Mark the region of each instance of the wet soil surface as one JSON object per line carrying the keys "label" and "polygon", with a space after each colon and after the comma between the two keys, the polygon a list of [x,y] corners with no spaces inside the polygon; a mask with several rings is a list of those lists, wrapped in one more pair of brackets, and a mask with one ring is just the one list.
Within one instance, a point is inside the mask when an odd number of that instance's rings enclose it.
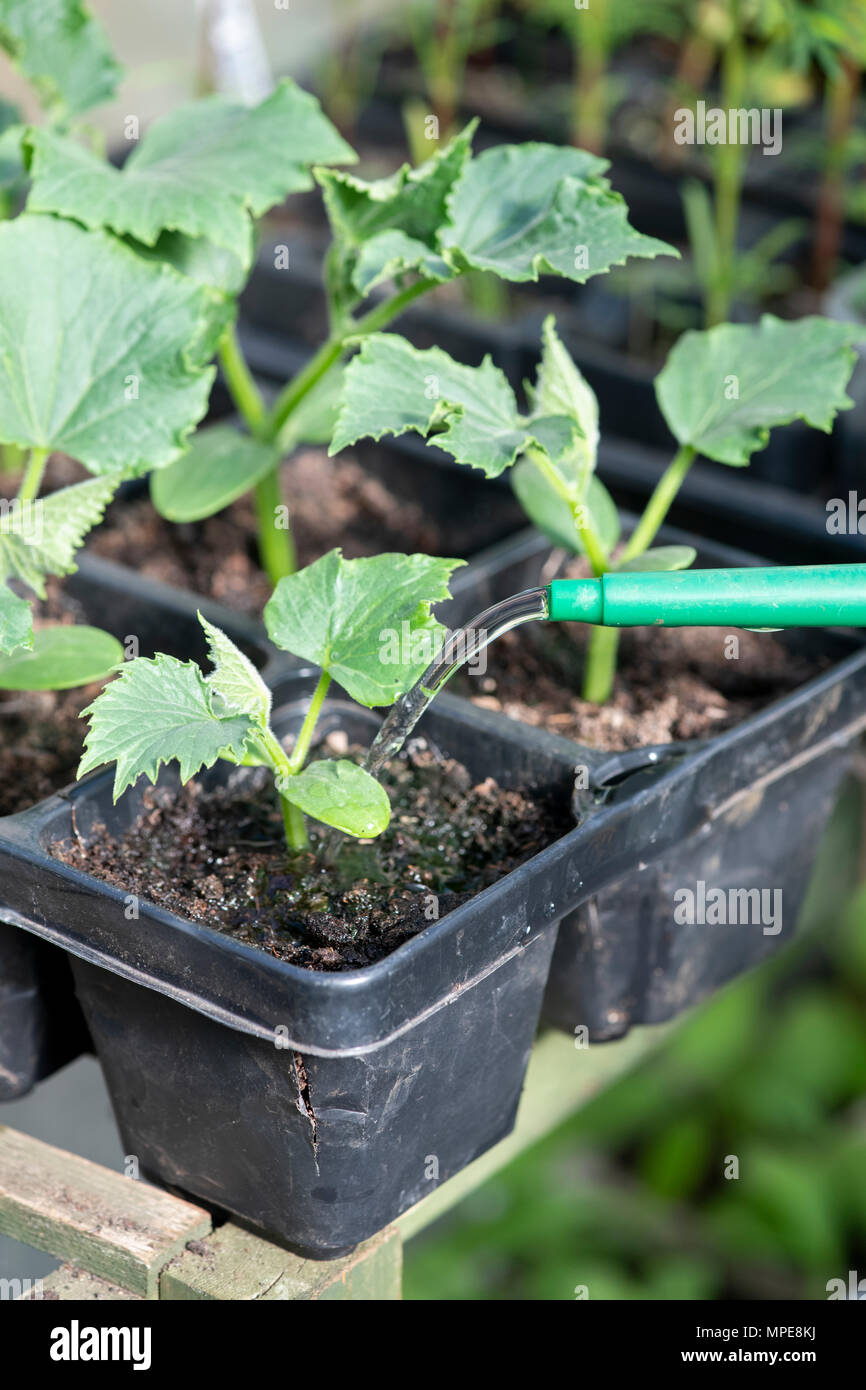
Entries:
{"label": "wet soil surface", "polygon": [[[136,569],[139,573],[207,596],[248,615],[259,617],[272,590],[257,559],[255,512],[252,498],[247,495],[216,516],[199,523],[171,524],[156,514],[147,496],[132,502],[122,500],[112,504],[104,526],[92,536],[88,548],[95,553]],[[391,551],[450,555],[455,536],[443,537],[440,528],[412,501],[399,499],[348,455],[330,460],[324,450],[310,449],[299,452],[283,464],[281,482],[302,567],[338,545],[348,559]]]}
{"label": "wet soil surface", "polygon": [[[476,784],[464,766],[440,756],[424,740],[416,739],[382,776],[393,806],[390,827],[376,841],[362,842],[339,836],[321,841],[311,823],[311,850],[288,856],[282,836],[282,823],[272,784],[264,773],[243,770],[226,787],[207,791],[194,781],[181,791],[148,789],[143,817],[122,839],[101,838],[89,845],[67,841],[51,846],[55,857],[98,878],[303,968],[332,971],[356,968],[376,961],[553,842],[574,825],[566,805],[498,786],[491,778]],[[337,733],[327,739],[324,752],[346,757],[345,736]]]}

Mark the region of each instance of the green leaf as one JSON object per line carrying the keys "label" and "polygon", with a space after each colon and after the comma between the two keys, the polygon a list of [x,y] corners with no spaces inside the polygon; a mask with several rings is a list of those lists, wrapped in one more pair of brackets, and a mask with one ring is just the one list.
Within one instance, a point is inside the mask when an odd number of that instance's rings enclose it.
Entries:
{"label": "green leaf", "polygon": [[112,55],[104,29],[79,0],[0,0],[0,43],[22,74],[34,84],[43,106],[57,117],[74,116],[113,96],[122,71]]}
{"label": "green leaf", "polygon": [[489,477],[494,477],[513,464],[519,453],[535,442],[556,458],[574,443],[574,421],[561,416],[524,418],[518,410],[515,396],[503,372],[487,356],[478,368],[455,362],[438,347],[419,351],[397,334],[373,334],[364,341],[360,352],[346,367],[343,401],[330,451],[332,455],[366,435],[378,440],[384,435],[413,431],[425,437],[436,429],[435,443],[460,462],[480,469]]}
{"label": "green leaf", "polygon": [[[568,505],[529,458],[518,461],[512,473],[511,479],[516,496],[530,520],[555,545],[577,553],[584,552],[579,535],[573,521]],[[610,554],[619,539],[621,528],[619,514],[615,503],[607,490],[596,476],[592,474],[586,485],[581,502],[588,512],[590,524],[606,552]]]}
{"label": "green leaf", "polygon": [[237,295],[244,287],[248,272],[238,256],[203,237],[190,237],[178,232],[165,231],[160,235],[152,247],[130,237],[126,241],[141,258],[165,262],[197,283],[207,286],[227,296]]}
{"label": "green leaf", "polygon": [[163,517],[174,522],[197,521],[217,513],[248,491],[279,464],[280,451],[276,446],[262,443],[242,433],[230,424],[218,424],[202,430],[193,436],[189,450],[174,463],[151,474],[150,483],[151,498],[156,509]]}
{"label": "green leaf", "polygon": [[692,565],[697,557],[697,551],[689,546],[673,545],[652,548],[619,566],[619,570],[633,572],[653,572],[682,570]]}
{"label": "green leaf", "polygon": [[115,762],[114,801],[142,775],[155,784],[161,765],[177,760],[182,781],[187,783],[202,767],[210,767],[220,757],[237,763],[243,760],[247,740],[257,726],[248,714],[217,715],[212,708],[212,690],[197,666],[160,653],[154,659],[138,658],[124,665],[118,675],[82,713],[90,721],[78,777],[105,763]]}
{"label": "green leaf", "polygon": [[332,287],[349,300],[349,286],[362,296],[384,280],[411,269],[438,280],[449,280],[454,272],[442,257],[437,237],[447,218],[447,198],[470,155],[471,138],[477,123],[473,122],[444,148],[415,170],[405,164],[394,175],[369,183],[347,173],[323,169],[316,170],[335,239],[331,269]]}
{"label": "green leaf", "polygon": [[117,480],[99,478],[70,486],[31,502],[15,503],[0,515],[0,580],[16,579],[27,585],[41,597],[45,597],[44,577],[49,574],[66,575],[76,569],[74,558],[87,533],[101,518],[115,491]]}
{"label": "green leaf", "polygon": [[4,583],[0,583],[0,653],[12,653],[22,648],[29,649],[33,644],[32,609],[30,603],[18,596]]}
{"label": "green leaf", "polygon": [[571,448],[561,457],[552,461],[564,484],[575,499],[580,500],[596,465],[599,436],[599,412],[597,398],[576,365],[556,332],[554,315],[548,315],[542,327],[542,355],[534,388],[526,383],[527,394],[533,406],[533,413],[544,416],[566,416],[573,419],[578,428]]}
{"label": "green leaf", "polygon": [[205,680],[222,703],[225,712],[248,714],[263,729],[267,727],[270,717],[272,699],[270,690],[253,664],[222,630],[213,625],[199,611],[198,618],[207,638],[209,657],[215,669]]}
{"label": "green leaf", "polygon": [[247,269],[252,262],[254,218],[259,217],[289,194],[314,187],[309,167],[315,163],[352,163],[357,157],[323,114],[316,98],[286,79],[258,106],[250,107],[221,96],[210,96],[185,105],[154,122],[121,169],[112,167],[70,139],[42,129],[30,133],[32,187],[28,203],[29,210],[56,212],[92,227],[107,227],[152,246],[166,229],[205,239],[231,252]]}
{"label": "green leaf", "polygon": [[279,783],[281,795],[305,813],[326,824],[353,836],[366,838],[378,835],[387,827],[390,819],[390,806],[387,795],[381,785],[360,767],[347,760],[318,760],[296,775],[282,778]]}
{"label": "green leaf", "polygon": [[607,163],[579,150],[544,144],[528,143],[518,146],[496,146],[467,164],[449,200],[450,223],[441,234],[443,255],[456,270],[491,270],[510,282],[537,280],[542,273],[559,274],[580,284],[632,256],[678,255],[672,246],[636,231],[628,224],[626,203],[598,174]]}
{"label": "green leaf", "polygon": [[122,645],[110,634],[93,626],[48,626],[36,632],[31,650],[0,657],[0,689],[25,691],[48,690],[63,690],[85,685],[107,677],[123,658]]}
{"label": "green leaf", "polygon": [[430,604],[448,598],[451,572],[463,562],[417,555],[389,554],[346,561],[337,548],[303,570],[280,580],[265,609],[265,622],[272,641],[280,647],[323,668],[352,698],[369,707],[390,705],[414,683],[434,657],[444,635],[444,628],[430,614]]}
{"label": "green leaf", "polygon": [[721,325],[704,332],[687,332],[681,336],[656,380],[656,395],[663,415],[677,440],[711,459],[734,466],[747,465],[753,452],[765,448],[771,428],[800,419],[829,433],[837,412],[853,405],[845,391],[857,358],[852,346],[862,329],[820,317],[807,317],[791,323],[765,314],[758,325]]}
{"label": "green leaf", "polygon": [[22,446],[63,450],[98,474],[142,472],[171,462],[183,449],[186,436],[206,412],[214,370],[202,365],[213,346],[213,295],[164,265],[147,264],[109,234],[85,231],[71,222],[26,214],[0,226],[0,440]]}

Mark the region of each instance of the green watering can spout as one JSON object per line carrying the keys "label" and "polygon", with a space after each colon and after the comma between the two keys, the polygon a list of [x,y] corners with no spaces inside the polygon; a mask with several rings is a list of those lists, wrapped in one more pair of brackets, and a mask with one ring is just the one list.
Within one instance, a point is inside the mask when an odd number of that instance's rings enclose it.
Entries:
{"label": "green watering can spout", "polygon": [[547,589],[547,618],[556,621],[578,621],[614,627],[641,626],[729,626],[772,629],[823,626],[866,626],[866,564],[828,565],[707,570],[610,572],[596,579],[553,580]]}

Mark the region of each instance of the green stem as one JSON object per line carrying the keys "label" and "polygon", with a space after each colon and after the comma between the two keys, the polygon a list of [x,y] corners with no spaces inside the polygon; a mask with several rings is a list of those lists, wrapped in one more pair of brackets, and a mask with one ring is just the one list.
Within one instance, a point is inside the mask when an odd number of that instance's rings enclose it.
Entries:
{"label": "green stem", "polygon": [[[346,323],[340,331],[331,334],[304,367],[284,388],[269,412],[244,359],[233,324],[226,330],[220,343],[219,356],[230,392],[252,435],[264,442],[276,443],[294,411],[341,356],[350,342],[383,328],[403,311],[410,303],[435,285],[433,279],[421,279],[370,310],[360,318]],[[278,466],[255,486],[255,498],[260,556],[272,586],[297,569],[297,558],[291,530],[275,526],[277,508],[282,504]]]}
{"label": "green stem", "polygon": [[308,848],[309,843],[303,814],[298,807],[281,796],[280,799],[286,840],[289,847],[294,850],[302,850]]}
{"label": "green stem", "polygon": [[433,288],[437,282],[431,279],[421,279],[369,311],[357,320],[352,320],[336,333],[332,334],[297,375],[286,386],[278,397],[267,424],[267,437],[276,440],[292,413],[341,355],[351,341],[368,335],[385,327],[419,296]]}
{"label": "green stem", "polygon": [[32,448],[24,472],[17,496],[19,501],[27,501],[35,499],[39,492],[45,467],[50,451],[42,448]]}
{"label": "green stem", "polygon": [[[714,186],[719,264],[718,275],[707,297],[706,310],[706,328],[728,320],[732,299],[744,162],[744,148],[738,144],[727,142],[716,147],[714,166]],[[732,35],[725,47],[722,62],[722,82],[721,105],[726,112],[743,107],[746,82],[746,55],[740,27],[739,0],[732,0]]]}
{"label": "green stem", "polygon": [[620,563],[624,563],[644,553],[652,543],[670,508],[695,457],[695,449],[688,445],[682,445],[659,480],[634,531],[623,552]]}
{"label": "green stem", "polygon": [[243,356],[237,337],[235,325],[231,324],[226,329],[220,342],[219,357],[231,396],[252,434],[260,438],[265,437],[265,429],[268,419],[267,407]]}
{"label": "green stem", "polygon": [[279,471],[275,469],[265,475],[254,487],[254,498],[257,521],[258,542],[261,562],[273,588],[283,578],[294,573],[297,567],[297,558],[292,532],[289,526],[281,527],[277,525],[277,511],[283,505]]}
{"label": "green stem", "polygon": [[568,507],[584,553],[589,562],[596,577],[610,570],[610,560],[588,517],[588,513],[584,504],[574,499],[565,483],[546,455],[540,450],[530,448],[526,451],[527,456],[538,469],[551,487]]}
{"label": "green stem", "polygon": [[595,626],[591,633],[588,646],[582,691],[582,698],[589,703],[602,704],[608,700],[612,691],[616,670],[619,636],[619,629],[613,627]]}
{"label": "green stem", "polygon": [[[636,527],[622,553],[617,567],[642,554],[649,548],[664,520],[693,461],[696,451],[691,446],[683,445],[679,450],[659,480]],[[596,627],[591,634],[584,671],[582,698],[589,702],[599,704],[606,702],[612,691],[615,674],[620,631],[616,628]]]}
{"label": "green stem", "polygon": [[[272,731],[268,729],[261,735],[261,745],[277,777],[278,788],[301,771],[305,762],[318,718],[331,681],[330,675],[322,671],[290,758]],[[280,796],[286,840],[290,849],[297,850],[307,848],[308,840],[303,812],[280,792]]]}
{"label": "green stem", "polygon": [[331,682],[331,676],[323,671],[320,676],[290,758],[288,764],[289,774],[294,775],[301,771],[307,756],[310,744],[320,712]]}

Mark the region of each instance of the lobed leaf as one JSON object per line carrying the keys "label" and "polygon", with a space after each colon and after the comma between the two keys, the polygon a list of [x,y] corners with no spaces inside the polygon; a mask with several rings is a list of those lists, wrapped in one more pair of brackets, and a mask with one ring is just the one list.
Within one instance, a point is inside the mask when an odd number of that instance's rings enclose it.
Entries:
{"label": "lobed leaf", "polygon": [[386,434],[417,433],[425,437],[436,431],[435,443],[461,462],[480,469],[489,477],[496,477],[513,464],[519,453],[535,442],[554,458],[572,447],[577,429],[573,420],[562,416],[523,417],[518,410],[515,396],[504,374],[487,356],[478,368],[455,362],[439,348],[418,350],[397,334],[374,334],[365,339],[360,352],[346,367],[343,401],[329,453],[334,454],[365,435],[377,439]]}
{"label": "lobed leaf", "polygon": [[448,200],[449,221],[440,238],[444,257],[457,270],[489,270],[512,282],[537,280],[542,273],[558,274],[579,283],[635,256],[679,255],[674,248],[656,238],[645,236],[629,226],[627,204],[599,175],[608,163],[581,150],[531,142],[520,145],[494,147],[467,163]]}
{"label": "lobed leaf", "polygon": [[113,96],[122,71],[113,56],[104,29],[80,0],[0,0],[0,44],[23,75],[34,84],[43,106],[58,117],[74,116]]}
{"label": "lobed leaf", "polygon": [[64,488],[30,503],[14,503],[0,514],[0,581],[20,580],[41,597],[45,597],[45,576],[70,574],[75,568],[74,557],[89,530],[100,520],[115,491],[116,481],[110,478],[98,478]]}
{"label": "lobed leaf", "polygon": [[572,446],[564,456],[554,462],[563,482],[576,499],[580,499],[595,469],[600,432],[598,403],[595,394],[581,373],[557,334],[554,315],[548,315],[542,326],[542,354],[534,388],[527,383],[526,389],[535,413],[544,416],[566,416],[572,418],[578,427]]}
{"label": "lobed leaf", "polygon": [[203,238],[233,254],[246,269],[252,264],[253,220],[291,193],[311,188],[313,163],[353,163],[356,156],[323,113],[316,98],[286,78],[258,106],[250,107],[216,94],[187,104],[152,123],[121,169],[114,168],[73,141],[46,130],[33,130],[29,137],[32,184],[28,210],[59,213],[91,228],[106,227],[152,246],[165,230]]}
{"label": "lobed leaf", "polygon": [[299,572],[280,580],[264,611],[268,634],[276,645],[323,668],[352,698],[369,707],[390,705],[415,682],[433,658],[444,635],[444,628],[430,614],[431,603],[448,598],[451,572],[463,561],[416,555],[388,554],[346,561],[337,548]]}
{"label": "lobed leaf", "polygon": [[214,370],[205,366],[221,325],[212,293],[164,265],[147,263],[114,238],[55,218],[25,214],[0,226],[0,440],[23,446],[62,450],[98,474],[139,473],[171,462],[184,449],[186,437],[206,411]]}
{"label": "lobed leaf", "polygon": [[294,776],[280,779],[281,795],[305,813],[326,824],[351,835],[364,838],[378,836],[387,826],[390,819],[390,804],[386,793],[378,781],[357,765],[345,759],[316,761]]}
{"label": "lobed leaf", "polygon": [[347,299],[363,295],[384,280],[411,269],[440,281],[452,278],[454,272],[442,257],[438,237],[448,215],[447,198],[469,157],[474,121],[442,150],[415,170],[407,164],[390,176],[370,183],[342,171],[319,169],[314,172],[322,190],[335,241],[331,270],[331,284],[337,295]]}
{"label": "lobed leaf", "polygon": [[207,684],[222,703],[225,711],[249,715],[262,729],[266,728],[270,718],[272,698],[270,690],[253,664],[222,630],[212,624],[199,612],[198,617],[207,639],[209,657],[214,667],[213,672],[205,678]]}
{"label": "lobed leaf", "polygon": [[734,466],[747,465],[753,452],[766,447],[771,428],[800,419],[829,433],[837,412],[854,404],[844,392],[857,359],[852,344],[863,334],[860,327],[813,316],[790,322],[765,314],[757,325],[723,324],[704,332],[688,331],[677,341],[655,383],[660,410],[677,440],[711,459]]}
{"label": "lobed leaf", "polygon": [[240,763],[256,724],[249,714],[218,715],[212,707],[212,689],[197,666],[160,653],[154,659],[138,658],[124,665],[117,676],[81,714],[89,719],[84,755],[78,769],[79,777],[103,764],[115,762],[114,801],[143,775],[155,784],[161,766],[175,760],[179,763],[181,780],[185,783],[204,767],[209,767],[220,758]]}

